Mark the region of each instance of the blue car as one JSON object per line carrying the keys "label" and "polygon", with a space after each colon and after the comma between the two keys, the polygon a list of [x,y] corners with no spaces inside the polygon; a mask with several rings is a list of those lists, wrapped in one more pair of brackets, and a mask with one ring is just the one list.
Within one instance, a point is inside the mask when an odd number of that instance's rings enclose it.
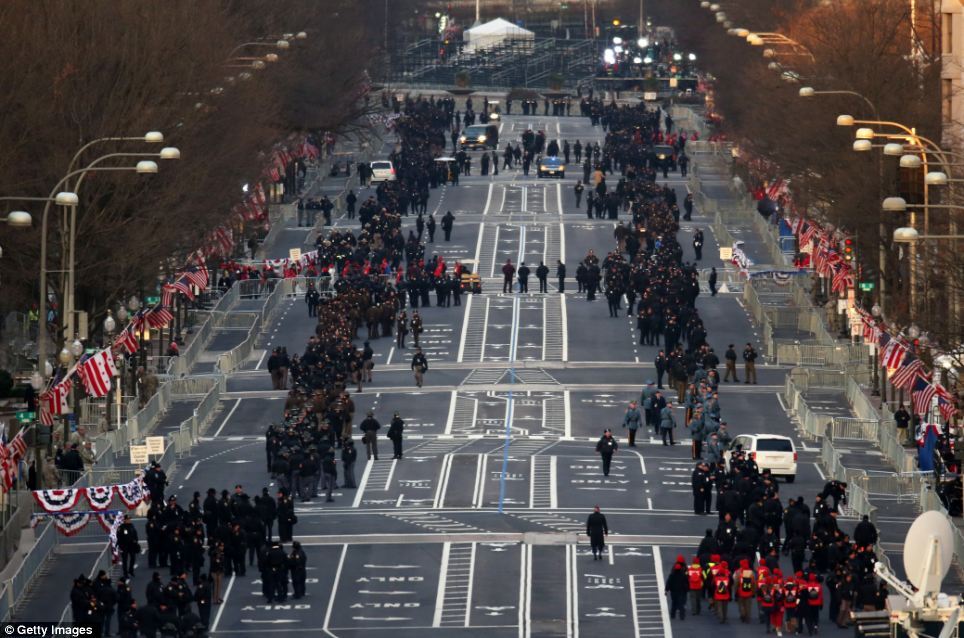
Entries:
{"label": "blue car", "polygon": [[539,159],[538,164],[538,178],[549,177],[557,177],[561,179],[565,178],[565,165],[559,157],[553,156],[547,156]]}

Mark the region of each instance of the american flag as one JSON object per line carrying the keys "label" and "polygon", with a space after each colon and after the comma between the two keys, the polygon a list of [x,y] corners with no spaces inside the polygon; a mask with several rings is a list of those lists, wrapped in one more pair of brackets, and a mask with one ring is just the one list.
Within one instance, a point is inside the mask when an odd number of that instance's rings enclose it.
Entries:
{"label": "american flag", "polygon": [[20,430],[7,447],[10,451],[15,461],[18,461],[26,456],[28,448],[23,434],[25,430]]}
{"label": "american flag", "polygon": [[202,291],[208,286],[208,274],[206,269],[190,269],[184,273],[184,277],[192,284]]}
{"label": "american flag", "polygon": [[54,423],[53,418],[49,411],[45,405],[41,405],[40,410],[40,423],[45,426],[53,426]]}
{"label": "american flag", "polygon": [[833,276],[832,281],[832,292],[839,292],[844,291],[849,287],[854,287],[854,277],[852,269],[845,264],[840,264]]}
{"label": "american flag", "polygon": [[890,380],[893,386],[903,389],[909,389],[913,384],[918,374],[923,371],[923,366],[920,360],[912,353],[908,352],[905,357],[900,367],[891,375]]}
{"label": "american flag", "polygon": [[920,415],[925,415],[930,409],[932,400],[936,394],[936,389],[924,376],[919,374],[915,379],[912,388],[912,394],[914,413]]}
{"label": "american flag", "polygon": [[232,231],[223,227],[219,227],[214,232],[214,240],[222,256],[229,257],[233,248],[234,244]]}
{"label": "american flag", "polygon": [[190,300],[194,300],[195,296],[191,286],[191,282],[186,277],[182,277],[174,282],[172,285],[175,290],[185,295]]}
{"label": "american flag", "polygon": [[164,283],[161,288],[161,305],[168,307],[171,307],[173,302],[174,296],[177,290],[171,283]]}
{"label": "american flag", "polygon": [[803,221],[799,237],[801,244],[810,244],[817,233],[819,229],[813,222]]}
{"label": "american flag", "polygon": [[944,420],[949,421],[959,412],[953,402],[938,395],[938,405],[941,416]]}
{"label": "american flag", "polygon": [[154,328],[162,328],[168,326],[174,318],[173,314],[165,307],[161,306],[157,306],[147,314],[147,324]]}
{"label": "american flag", "polygon": [[123,348],[129,354],[134,354],[138,349],[138,340],[134,333],[133,327],[128,327],[119,334],[113,345],[114,349]]}

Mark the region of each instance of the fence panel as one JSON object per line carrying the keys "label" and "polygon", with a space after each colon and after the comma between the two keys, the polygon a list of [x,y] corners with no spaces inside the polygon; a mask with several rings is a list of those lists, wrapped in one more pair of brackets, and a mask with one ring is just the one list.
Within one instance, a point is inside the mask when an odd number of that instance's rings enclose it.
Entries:
{"label": "fence panel", "polygon": [[865,419],[846,417],[833,417],[831,421],[831,426],[828,431],[832,440],[847,440],[877,442],[878,438],[878,433],[879,421],[871,419]]}
{"label": "fence panel", "polygon": [[38,525],[39,533],[35,530],[37,534],[34,546],[26,555],[23,562],[14,574],[6,583],[6,590],[9,618],[15,617],[15,606],[22,598],[40,571],[43,565],[59,541],[57,532],[51,521]]}

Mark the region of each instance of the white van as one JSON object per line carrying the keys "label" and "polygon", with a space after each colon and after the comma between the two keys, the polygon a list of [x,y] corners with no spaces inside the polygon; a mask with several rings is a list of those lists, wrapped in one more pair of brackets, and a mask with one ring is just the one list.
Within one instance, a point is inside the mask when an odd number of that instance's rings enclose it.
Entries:
{"label": "white van", "polygon": [[723,457],[729,469],[731,454],[738,449],[744,451],[748,457],[755,461],[760,471],[768,469],[772,475],[785,478],[788,483],[794,483],[797,470],[797,462],[798,456],[792,439],[784,436],[765,434],[741,434],[733,439]]}
{"label": "white van", "polygon": [[371,171],[372,175],[370,181],[374,183],[386,181],[396,181],[396,173],[391,161],[385,160],[379,160],[370,162]]}

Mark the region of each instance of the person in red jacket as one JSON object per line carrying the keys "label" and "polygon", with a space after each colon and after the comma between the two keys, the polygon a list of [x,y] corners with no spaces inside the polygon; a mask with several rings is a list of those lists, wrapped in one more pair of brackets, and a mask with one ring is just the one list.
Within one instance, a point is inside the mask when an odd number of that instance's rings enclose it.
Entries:
{"label": "person in red jacket", "polygon": [[764,625],[768,622],[769,608],[764,606],[762,596],[764,586],[770,575],[770,570],[765,564],[761,562],[757,569],[757,576],[756,580],[757,584],[757,601],[758,617],[759,623]]}
{"label": "person in red jacket", "polygon": [[807,626],[808,635],[812,635],[819,632],[819,615],[823,605],[823,589],[822,585],[818,580],[816,573],[810,573],[809,578],[802,590],[804,594],[801,604],[805,603],[807,607],[806,614],[804,618]]}
{"label": "person in red jacket", "polygon": [[785,580],[783,588],[784,623],[786,632],[789,635],[797,633],[797,615],[800,601],[799,594],[799,584],[796,578],[789,576]]}
{"label": "person in red jacket", "polygon": [[692,563],[687,569],[687,577],[689,588],[689,596],[692,615],[699,615],[701,611],[702,593],[704,584],[703,575],[703,571],[698,557],[693,557]]}
{"label": "person in red jacket", "polygon": [[716,569],[714,574],[713,589],[713,599],[720,624],[727,623],[728,603],[731,597],[731,586],[730,582],[731,576],[727,562],[723,561]]}
{"label": "person in red jacket", "polygon": [[768,622],[767,633],[774,632],[779,636],[782,636],[783,619],[784,611],[784,599],[785,593],[782,586],[782,579],[775,573],[771,581],[771,590],[773,601],[773,605],[770,611]]}
{"label": "person in red jacket", "polygon": [[734,574],[733,580],[737,599],[740,621],[744,623],[749,623],[751,605],[756,592],[756,580],[755,573],[751,567],[748,559],[741,559],[740,563],[740,567]]}

